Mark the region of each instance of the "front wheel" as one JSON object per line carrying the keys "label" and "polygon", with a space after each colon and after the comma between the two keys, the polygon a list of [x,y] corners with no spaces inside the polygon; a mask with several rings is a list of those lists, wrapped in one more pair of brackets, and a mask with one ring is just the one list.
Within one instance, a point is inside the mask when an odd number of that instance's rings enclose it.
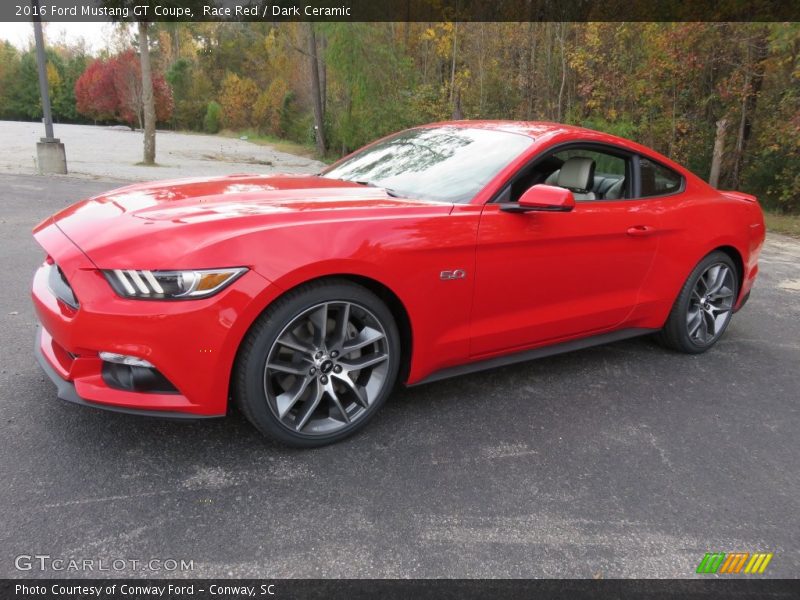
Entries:
{"label": "front wheel", "polygon": [[728,255],[720,251],[715,251],[708,255],[697,265],[688,278],[675,302],[665,325],[658,336],[661,342],[668,347],[682,352],[694,354],[705,352],[717,342],[729,324],[738,292],[738,281],[736,267]]}
{"label": "front wheel", "polygon": [[338,441],[364,427],[385,401],[394,386],[400,363],[400,347],[398,330],[392,314],[383,302],[367,289],[344,280],[331,280],[306,285],[289,293],[274,303],[254,324],[243,343],[237,362],[234,383],[234,393],[240,409],[256,428],[271,438],[295,447],[315,447]]}

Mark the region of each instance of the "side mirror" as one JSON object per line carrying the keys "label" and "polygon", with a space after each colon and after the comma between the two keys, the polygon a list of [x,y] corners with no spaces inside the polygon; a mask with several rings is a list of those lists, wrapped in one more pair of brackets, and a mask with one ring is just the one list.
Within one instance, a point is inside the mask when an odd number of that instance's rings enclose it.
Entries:
{"label": "side mirror", "polygon": [[575,200],[572,192],[564,188],[541,184],[533,186],[523,193],[517,204],[510,204],[501,206],[501,210],[508,212],[525,212],[534,211],[557,212],[569,212],[575,208]]}

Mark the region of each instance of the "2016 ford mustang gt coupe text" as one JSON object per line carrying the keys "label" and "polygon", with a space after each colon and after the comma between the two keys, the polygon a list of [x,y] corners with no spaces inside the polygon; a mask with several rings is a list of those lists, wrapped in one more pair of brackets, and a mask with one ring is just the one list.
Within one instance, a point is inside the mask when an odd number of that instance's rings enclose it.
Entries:
{"label": "2016 ford mustang gt coupe text", "polygon": [[48,255],[33,281],[33,299],[41,324],[36,350],[41,365],[57,385],[59,397],[79,404],[141,414],[180,417],[223,416],[233,401],[261,432],[287,444],[306,447],[335,442],[363,427],[377,412],[398,381],[413,385],[479,369],[654,332],[664,345],[681,352],[702,353],[714,345],[750,294],[765,233],[761,209],[753,195],[719,191],[660,154],[627,140],[584,129],[551,123],[460,121],[419,127],[384,138],[346,157],[318,175],[237,175],[131,185],[75,204],[37,225],[33,234]]}

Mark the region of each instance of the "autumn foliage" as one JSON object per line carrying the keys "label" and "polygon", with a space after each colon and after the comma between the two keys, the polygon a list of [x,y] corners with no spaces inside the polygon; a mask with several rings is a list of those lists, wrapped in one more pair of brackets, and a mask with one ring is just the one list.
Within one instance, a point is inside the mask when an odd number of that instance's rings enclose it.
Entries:
{"label": "autumn foliage", "polygon": [[[268,135],[310,145],[322,129],[326,154],[333,159],[383,135],[409,126],[451,118],[545,120],[575,124],[627,137],[664,153],[706,179],[715,171],[719,187],[753,193],[769,208],[800,214],[800,23],[626,22],[544,22],[272,23],[196,22],[149,24],[157,117],[162,126],[215,133],[225,128],[235,135]],[[50,45],[47,72],[54,114],[59,122],[114,121],[140,125],[140,66],[136,49],[104,59],[94,60],[83,50]],[[0,40],[0,118],[41,119],[35,51],[21,51]],[[128,35],[127,25],[117,24],[120,34]]]}
{"label": "autumn foliage", "polygon": [[232,129],[239,129],[249,126],[252,121],[253,106],[258,95],[258,89],[254,81],[247,77],[240,77],[231,73],[223,79],[220,94],[220,101],[225,126]]}
{"label": "autumn foliage", "polygon": [[114,77],[108,61],[97,59],[90,63],[84,72],[75,83],[75,91],[78,113],[97,120],[113,119],[116,114],[118,107],[118,101],[116,92],[114,88]]}
{"label": "autumn foliage", "polygon": [[[78,113],[96,120],[113,120],[123,122],[133,127],[141,127],[143,120],[142,85],[140,60],[134,50],[129,50],[107,59],[97,59],[90,63],[75,85],[75,94]],[[161,73],[153,72],[153,83],[157,121],[164,122],[170,119],[173,109],[173,98],[171,89]]]}

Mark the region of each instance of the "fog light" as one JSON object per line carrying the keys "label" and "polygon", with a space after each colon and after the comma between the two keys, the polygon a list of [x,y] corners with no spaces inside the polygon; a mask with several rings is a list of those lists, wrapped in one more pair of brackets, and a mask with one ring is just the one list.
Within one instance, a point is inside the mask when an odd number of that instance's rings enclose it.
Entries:
{"label": "fog light", "polygon": [[149,368],[154,368],[154,365],[146,360],[136,357],[110,352],[99,352],[99,357],[102,361],[131,366],[135,366]]}

